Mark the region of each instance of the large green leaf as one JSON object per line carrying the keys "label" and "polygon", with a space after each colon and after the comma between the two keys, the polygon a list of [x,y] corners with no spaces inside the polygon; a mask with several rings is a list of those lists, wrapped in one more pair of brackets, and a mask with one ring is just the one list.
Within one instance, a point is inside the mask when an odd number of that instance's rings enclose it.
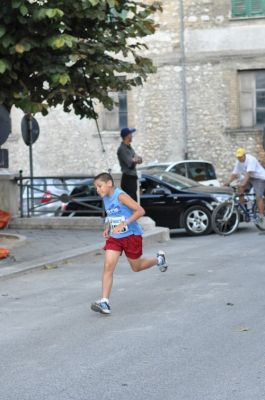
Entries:
{"label": "large green leaf", "polygon": [[22,0],[11,0],[11,4],[12,8],[15,8],[13,9],[19,8],[22,4]]}
{"label": "large green leaf", "polygon": [[88,0],[91,5],[94,6],[98,5],[99,4],[101,0]]}
{"label": "large green leaf", "polygon": [[0,59],[0,74],[2,74],[6,72],[6,70],[10,69],[11,67],[10,62],[8,62],[8,61],[4,59]]}
{"label": "large green leaf", "polygon": [[28,13],[28,9],[25,4],[22,4],[19,8],[20,11],[23,16],[24,16]]}
{"label": "large green leaf", "polygon": [[5,35],[6,31],[6,30],[5,26],[0,25],[0,38]]}

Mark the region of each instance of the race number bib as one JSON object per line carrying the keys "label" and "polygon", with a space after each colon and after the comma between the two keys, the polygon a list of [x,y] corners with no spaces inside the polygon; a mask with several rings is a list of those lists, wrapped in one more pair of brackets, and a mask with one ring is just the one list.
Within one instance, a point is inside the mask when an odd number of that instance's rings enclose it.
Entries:
{"label": "race number bib", "polygon": [[[108,221],[109,219],[110,229],[110,233],[112,234],[114,228],[120,224],[120,223],[124,222],[124,217],[112,217],[110,218],[109,216]],[[128,231],[128,228],[127,223],[124,227],[119,233],[124,233]]]}

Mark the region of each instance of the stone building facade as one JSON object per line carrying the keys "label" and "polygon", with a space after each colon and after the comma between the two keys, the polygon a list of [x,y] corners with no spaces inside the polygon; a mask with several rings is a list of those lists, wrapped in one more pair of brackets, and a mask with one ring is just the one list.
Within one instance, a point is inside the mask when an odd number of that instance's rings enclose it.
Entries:
{"label": "stone building facade", "polygon": [[[265,163],[265,154],[263,148],[263,102],[265,108],[265,9],[258,16],[232,15],[231,0],[163,0],[164,11],[154,16],[158,25],[157,32],[147,39],[148,49],[145,54],[153,59],[157,67],[157,73],[150,76],[145,84],[127,93],[128,125],[137,128],[133,146],[146,162],[154,160],[163,161],[178,160],[187,157],[191,159],[203,159],[213,161],[220,179],[224,179],[231,170],[234,160],[235,147],[242,146]],[[90,120],[82,120],[71,114],[65,114],[59,109],[51,110],[47,117],[36,116],[40,126],[40,137],[33,147],[34,175],[93,174],[109,168],[114,172],[119,171],[116,152],[120,139],[118,130],[109,130],[104,125],[102,108],[98,107],[101,142],[95,122]],[[23,170],[26,175],[29,171],[28,147],[23,143],[20,130],[21,112],[17,110],[12,110],[12,133],[3,147],[9,149],[10,169],[14,171]],[[248,0],[237,1],[239,8]]]}

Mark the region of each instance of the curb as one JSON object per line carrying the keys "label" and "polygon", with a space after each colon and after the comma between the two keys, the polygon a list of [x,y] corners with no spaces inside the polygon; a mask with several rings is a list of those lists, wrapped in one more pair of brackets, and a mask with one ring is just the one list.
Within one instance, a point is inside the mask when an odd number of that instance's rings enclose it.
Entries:
{"label": "curb", "polygon": [[[26,262],[18,263],[14,263],[13,265],[2,267],[0,269],[0,281],[4,280],[31,272],[46,269],[51,269],[56,268],[61,265],[69,261],[74,260],[80,259],[85,257],[86,258],[90,255],[94,255],[100,252],[104,253],[103,252],[102,245],[95,244],[74,249],[64,252],[64,254],[59,253],[38,259]],[[170,240],[169,229],[167,228],[154,228],[149,231],[143,234],[144,245],[149,244],[156,242],[165,242]]]}

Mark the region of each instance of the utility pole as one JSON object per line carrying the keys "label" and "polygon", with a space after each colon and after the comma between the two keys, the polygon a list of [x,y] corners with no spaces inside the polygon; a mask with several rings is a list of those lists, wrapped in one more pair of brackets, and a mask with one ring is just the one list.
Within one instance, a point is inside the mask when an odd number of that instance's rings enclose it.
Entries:
{"label": "utility pole", "polygon": [[182,97],[181,101],[182,111],[182,129],[183,147],[184,159],[188,159],[188,148],[187,144],[188,134],[187,109],[187,98],[186,75],[186,65],[185,42],[185,38],[184,11],[183,0],[179,0],[179,18],[180,22],[179,27],[180,43],[181,61],[180,59],[181,71],[181,91]]}

